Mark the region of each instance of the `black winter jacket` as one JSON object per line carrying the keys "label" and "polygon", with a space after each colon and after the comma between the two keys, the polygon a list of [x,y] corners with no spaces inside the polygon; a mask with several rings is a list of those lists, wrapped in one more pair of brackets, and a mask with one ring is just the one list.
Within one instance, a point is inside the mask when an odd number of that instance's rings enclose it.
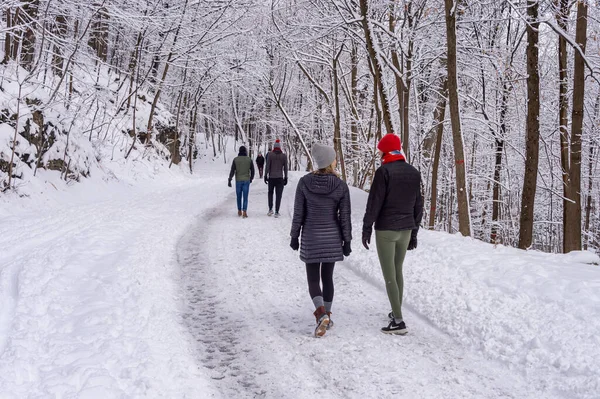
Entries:
{"label": "black winter jacket", "polygon": [[299,238],[301,233],[300,259],[304,262],[309,263],[335,262],[344,260],[342,248],[343,242],[348,242],[352,240],[351,205],[348,185],[338,177],[332,174],[308,174],[301,178],[298,184],[295,197],[294,210],[291,233],[291,238]]}
{"label": "black winter jacket", "polygon": [[366,210],[363,221],[363,232],[371,233],[373,222],[376,230],[390,230],[394,231],[411,230],[415,238],[423,215],[423,199],[421,191],[421,176],[418,170],[404,161],[400,160],[383,165],[377,169],[369,194]]}
{"label": "black winter jacket", "polygon": [[265,162],[265,158],[261,155],[259,155],[256,159],[256,163],[259,168],[262,168],[264,166]]}

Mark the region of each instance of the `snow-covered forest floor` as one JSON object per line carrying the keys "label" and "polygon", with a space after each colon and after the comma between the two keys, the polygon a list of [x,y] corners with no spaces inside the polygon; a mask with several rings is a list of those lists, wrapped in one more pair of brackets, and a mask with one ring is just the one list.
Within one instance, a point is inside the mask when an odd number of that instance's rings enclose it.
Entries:
{"label": "snow-covered forest floor", "polygon": [[333,311],[334,327],[321,340],[311,337],[314,320],[302,263],[288,246],[293,196],[299,173],[294,173],[285,191],[280,220],[266,217],[266,185],[258,179],[251,186],[248,220],[237,218],[234,191],[226,186],[227,165],[202,162],[198,165],[194,177],[174,176],[131,186],[116,182],[85,181],[66,192],[26,199],[4,198],[0,210],[0,397],[115,398],[146,397],[194,398],[205,397],[392,397],[397,396],[431,398],[463,397],[482,398],[595,398],[600,390],[600,272],[598,256],[588,253],[557,255],[522,251],[437,232],[421,231],[418,248],[408,254],[405,269],[405,317],[410,333],[404,337],[381,335],[389,308],[375,250],[366,251],[360,244],[360,229],[367,193],[352,189],[354,236],[352,255],[335,269],[336,293]]}

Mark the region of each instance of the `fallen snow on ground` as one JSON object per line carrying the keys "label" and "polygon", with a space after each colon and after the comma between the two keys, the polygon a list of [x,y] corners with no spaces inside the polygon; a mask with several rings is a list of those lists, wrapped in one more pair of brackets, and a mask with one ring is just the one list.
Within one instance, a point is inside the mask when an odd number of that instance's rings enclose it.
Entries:
{"label": "fallen snow on ground", "polygon": [[169,183],[147,182],[142,186],[124,187],[115,183],[96,187],[98,198],[81,191],[29,210],[20,205],[0,213],[0,274],[0,398],[54,397],[101,398],[157,397],[182,398],[217,397],[361,398],[365,397],[484,398],[595,398],[599,390],[600,338],[600,268],[595,254],[550,255],[490,245],[442,233],[421,231],[417,250],[409,252],[405,265],[405,316],[410,333],[404,337],[381,335],[389,308],[375,250],[367,251],[360,246],[360,227],[367,194],[352,189],[354,233],[353,254],[335,269],[336,292],[333,311],[334,327],[321,339],[312,338],[314,319],[302,262],[288,246],[295,184],[300,174],[294,174],[285,190],[281,219],[266,217],[266,185],[258,178],[250,188],[249,219],[237,218],[234,191],[226,186],[227,165],[197,171],[195,178],[174,177]]}
{"label": "fallen snow on ground", "polygon": [[[148,180],[143,189],[127,187],[121,184],[87,185],[88,194],[79,191],[66,206],[36,204],[36,210],[28,213],[16,206],[17,214],[0,219],[0,398],[59,398],[204,397],[212,391],[191,348],[189,335],[180,321],[179,278],[175,250],[178,239],[195,216],[222,200],[227,186],[210,171],[198,171],[206,176],[199,179],[177,179],[176,183],[159,185]],[[96,192],[101,199],[89,202]]]}

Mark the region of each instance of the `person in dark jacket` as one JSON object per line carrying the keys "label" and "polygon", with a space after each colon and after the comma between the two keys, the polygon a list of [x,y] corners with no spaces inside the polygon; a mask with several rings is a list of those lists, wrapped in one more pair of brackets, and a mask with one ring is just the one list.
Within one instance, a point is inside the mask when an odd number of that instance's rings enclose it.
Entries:
{"label": "person in dark jacket", "polygon": [[236,181],[236,191],[238,212],[238,216],[245,218],[248,217],[247,212],[249,188],[254,178],[255,171],[252,160],[248,155],[247,150],[245,146],[241,146],[239,149],[239,155],[233,160],[228,181],[228,186],[232,187],[231,181],[235,173]]}
{"label": "person in dark jacket", "polygon": [[352,228],[351,221],[351,205],[348,185],[335,174],[336,154],[332,147],[315,144],[312,153],[315,163],[320,170],[303,176],[300,180],[296,189],[290,246],[294,250],[300,249],[300,259],[305,263],[310,296],[316,309],[314,313],[317,324],[314,333],[315,337],[321,337],[333,324],[331,320],[331,310],[334,293],[333,274],[335,262],[341,261],[351,253]]}
{"label": "person in dark jacket", "polygon": [[265,162],[265,158],[263,157],[261,153],[259,153],[257,158],[256,159],[256,164],[259,171],[259,176],[262,180],[263,176],[263,171]]}
{"label": "person in dark jacket", "polygon": [[363,221],[362,243],[369,250],[373,224],[375,223],[377,251],[386,285],[387,294],[393,311],[388,315],[390,322],[387,327],[382,328],[382,332],[390,334],[407,334],[407,329],[401,311],[403,292],[403,262],[407,251],[417,248],[417,235],[423,212],[423,198],[421,192],[421,176],[419,171],[407,163],[403,154],[399,137],[394,134],[386,134],[377,145],[382,154],[382,166],[377,169],[370,190],[366,210]]}
{"label": "person in dark jacket", "polygon": [[283,190],[288,180],[288,167],[287,156],[282,152],[281,147],[280,140],[276,140],[272,152],[269,153],[266,160],[266,165],[264,181],[268,186],[268,203],[269,209],[268,216],[273,216],[273,197],[274,191],[276,196],[275,209],[275,216],[277,219],[280,215],[279,212]]}

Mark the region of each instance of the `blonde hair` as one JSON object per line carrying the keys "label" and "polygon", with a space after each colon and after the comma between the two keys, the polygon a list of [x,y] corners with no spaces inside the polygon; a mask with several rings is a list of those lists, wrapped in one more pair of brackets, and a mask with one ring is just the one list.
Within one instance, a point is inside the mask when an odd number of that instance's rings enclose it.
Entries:
{"label": "blonde hair", "polygon": [[339,177],[338,173],[336,171],[332,165],[334,164],[332,162],[332,164],[326,167],[327,168],[319,169],[314,171],[313,174],[317,174],[321,175],[328,174],[334,174],[334,175]]}

